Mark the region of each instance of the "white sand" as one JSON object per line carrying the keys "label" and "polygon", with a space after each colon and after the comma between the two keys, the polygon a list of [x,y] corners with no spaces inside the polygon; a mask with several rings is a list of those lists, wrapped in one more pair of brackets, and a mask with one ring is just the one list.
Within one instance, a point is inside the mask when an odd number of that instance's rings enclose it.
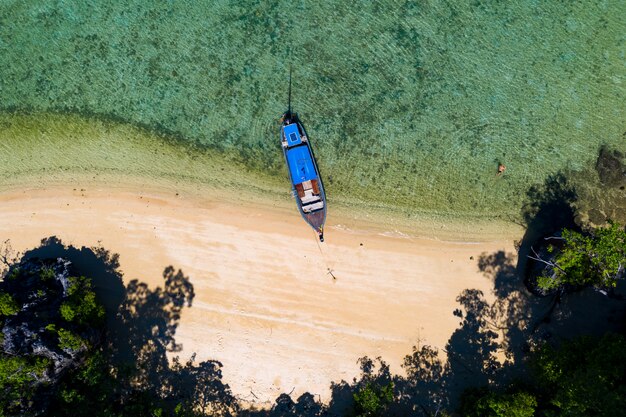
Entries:
{"label": "white sand", "polygon": [[[442,348],[460,321],[451,312],[459,306],[454,299],[465,288],[478,288],[488,294],[493,284],[478,271],[476,260],[482,252],[513,251],[512,239],[474,243],[452,242],[413,238],[379,232],[365,224],[357,232],[337,225],[345,223],[329,214],[326,231],[326,243],[319,245],[312,230],[301,219],[294,205],[293,210],[227,202],[217,196],[202,200],[178,196],[171,189],[145,194],[126,189],[100,189],[71,185],[38,190],[7,191],[0,195],[0,239],[10,239],[14,250],[23,251],[36,246],[42,238],[55,235],[68,244],[91,247],[99,245],[119,254],[125,282],[135,277],[153,286],[162,285],[162,270],[169,264],[191,277],[196,296],[192,307],[184,310],[175,339],[184,346],[179,354],[184,360],[196,351],[198,360],[216,359],[224,364],[224,379],[239,397],[257,402],[271,401],[282,392],[292,392],[295,397],[306,390],[328,400],[330,381],[350,380],[358,374],[357,359],[362,356],[382,356],[397,373],[403,358],[418,341]],[[328,273],[329,268],[333,271],[336,281]]]}

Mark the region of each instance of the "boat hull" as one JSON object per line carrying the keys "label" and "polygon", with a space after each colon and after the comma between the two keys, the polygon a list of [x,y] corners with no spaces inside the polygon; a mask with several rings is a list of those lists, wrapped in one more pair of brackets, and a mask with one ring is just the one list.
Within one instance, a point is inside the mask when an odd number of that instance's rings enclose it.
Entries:
{"label": "boat hull", "polygon": [[[292,185],[292,191],[299,211],[304,220],[317,232],[321,241],[324,241],[324,225],[326,220],[327,208],[326,198],[322,180],[313,151],[311,147],[305,130],[297,115],[293,113],[287,113],[282,117],[281,137],[281,141],[283,153],[288,170]],[[298,189],[300,179],[310,178],[314,176],[313,182],[315,191],[320,191],[315,195],[318,195],[322,204],[321,208],[309,210],[301,197],[302,192],[302,188]],[[290,160],[288,153],[297,147],[302,147],[305,146],[311,159],[310,162],[309,171],[312,165],[314,173],[310,172],[306,172],[303,177],[297,178],[300,173],[296,173],[297,168],[292,160]],[[288,141],[285,133],[285,129],[290,127],[295,124],[300,135],[303,140],[294,146],[285,145]],[[302,153],[306,156],[306,151]],[[315,203],[319,206],[319,201]]]}

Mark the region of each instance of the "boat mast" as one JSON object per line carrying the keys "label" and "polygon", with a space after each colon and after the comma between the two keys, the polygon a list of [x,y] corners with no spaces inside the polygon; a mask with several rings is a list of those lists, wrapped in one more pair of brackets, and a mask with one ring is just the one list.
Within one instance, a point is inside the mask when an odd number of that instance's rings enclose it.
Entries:
{"label": "boat mast", "polygon": [[287,114],[290,118],[291,116],[291,93],[292,89],[291,88],[292,72],[292,68],[290,65],[289,80],[288,101],[288,110]]}

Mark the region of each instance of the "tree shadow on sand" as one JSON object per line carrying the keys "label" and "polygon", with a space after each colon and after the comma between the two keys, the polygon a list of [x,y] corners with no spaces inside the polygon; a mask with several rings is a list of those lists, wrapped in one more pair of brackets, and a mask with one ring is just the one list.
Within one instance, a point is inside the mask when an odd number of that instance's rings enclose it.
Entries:
{"label": "tree shadow on sand", "polygon": [[163,272],[163,286],[152,288],[136,279],[129,281],[125,287],[119,267],[119,256],[104,249],[68,246],[56,237],[43,239],[40,246],[25,253],[24,258],[64,258],[71,261],[72,274],[91,277],[97,297],[107,310],[107,329],[104,343],[94,348],[93,357],[87,361],[86,371],[68,374],[59,389],[64,393],[53,406],[57,415],[79,416],[110,415],[172,415],[203,415],[228,416],[237,414],[238,405],[228,386],[222,382],[221,363],[214,361],[195,362],[195,355],[184,364],[176,357],[168,361],[168,354],[181,351],[182,346],[174,340],[183,309],[191,307],[195,292],[188,276],[168,265]]}
{"label": "tree shadow on sand", "polygon": [[[482,254],[478,260],[479,270],[493,282],[494,301],[489,302],[481,291],[473,289],[464,290],[456,299],[462,307],[454,313],[462,319],[460,326],[451,336],[446,346],[447,360],[442,386],[451,409],[457,409],[463,392],[469,388],[482,386],[497,390],[504,390],[513,383],[523,381],[529,377],[527,363],[531,348],[547,341],[558,342],[582,335],[601,335],[610,331],[623,331],[623,319],[626,315],[626,303],[608,298],[589,288],[561,298],[558,303],[551,297],[539,297],[530,292],[524,284],[524,277],[517,273],[515,254],[499,251],[492,254]],[[622,284],[621,292],[626,291],[626,285]]]}
{"label": "tree shadow on sand", "polygon": [[[459,326],[452,334],[441,355],[438,349],[427,345],[417,345],[404,359],[403,367],[406,376],[390,374],[388,365],[381,359],[360,358],[361,374],[350,382],[344,381],[331,383],[331,400],[327,406],[316,405],[315,411],[304,416],[338,416],[355,415],[358,411],[354,396],[367,386],[382,387],[393,382],[394,401],[381,407],[374,415],[395,416],[436,416],[443,411],[458,409],[463,393],[469,388],[485,387],[504,390],[512,384],[529,377],[526,362],[533,347],[549,339],[566,339],[584,334],[600,334],[612,330],[620,330],[626,311],[624,304],[607,298],[591,290],[584,290],[560,300],[555,297],[539,297],[530,292],[526,285],[526,259],[533,245],[563,228],[576,229],[575,215],[576,191],[563,174],[549,176],[543,185],[531,187],[527,193],[528,201],[521,211],[527,229],[519,245],[518,255],[501,251],[479,255],[477,267],[493,284],[491,295],[476,289],[466,289],[456,298],[460,306],[452,313],[460,319]],[[295,416],[296,403],[286,394],[282,394],[275,407],[263,416]]]}
{"label": "tree shadow on sand", "polygon": [[445,410],[455,409],[464,390],[471,387],[500,384],[515,377],[511,366],[520,349],[515,348],[523,339],[522,334],[531,318],[528,309],[527,291],[516,275],[515,256],[502,252],[491,255],[484,254],[479,260],[480,269],[493,280],[496,300],[491,304],[480,290],[466,289],[457,298],[460,307],[451,313],[460,318],[459,326],[453,333],[442,351],[432,346],[420,344],[414,346],[411,353],[405,356],[402,367],[405,375],[392,375],[388,366],[380,357],[375,360],[366,357],[360,359],[361,375],[350,382],[342,381],[331,384],[331,399],[324,415],[335,416],[355,415],[358,410],[353,396],[367,386],[382,387],[393,384],[394,401],[386,404],[374,415],[397,416],[431,416],[438,415]]}
{"label": "tree shadow on sand", "polygon": [[361,375],[350,382],[343,381],[331,384],[332,396],[325,415],[342,416],[355,414],[354,394],[360,391],[368,383],[381,386],[393,381],[394,402],[387,405],[374,415],[397,416],[434,416],[444,411],[457,409],[467,388],[487,387],[496,390],[502,390],[529,377],[526,362],[532,347],[547,340],[562,340],[584,334],[600,335],[608,331],[622,330],[623,318],[626,313],[626,303],[611,300],[592,290],[571,294],[555,306],[551,297],[537,297],[527,289],[517,269],[516,255],[499,251],[491,254],[483,253],[478,259],[478,268],[493,284],[493,298],[476,289],[465,289],[457,298],[460,307],[451,313],[460,318],[459,327],[453,332],[444,350],[446,357],[436,348],[426,345],[414,346],[412,353],[404,358],[403,368],[406,375],[390,375],[388,366],[379,358],[375,361],[368,358],[361,358]]}
{"label": "tree shadow on sand", "polygon": [[277,397],[271,409],[267,410],[261,410],[245,409],[240,411],[239,416],[246,417],[314,417],[329,416],[326,406],[312,394],[307,392],[299,396],[294,402],[289,394],[284,393]]}
{"label": "tree shadow on sand", "polygon": [[[450,372],[467,387],[484,385],[493,388],[503,388],[515,380],[522,380],[527,377],[525,361],[531,348],[550,339],[558,341],[582,335],[600,335],[610,331],[621,331],[626,308],[623,302],[611,300],[591,289],[584,289],[575,293],[564,295],[560,293],[542,297],[530,292],[528,285],[529,269],[533,267],[526,260],[534,245],[539,245],[544,237],[552,235],[564,228],[578,229],[575,219],[576,213],[574,206],[577,196],[576,192],[563,175],[559,174],[548,178],[542,186],[531,187],[527,193],[529,200],[521,210],[527,227],[519,246],[517,260],[514,254],[500,251],[491,254],[483,253],[477,261],[479,270],[493,282],[494,302],[488,305],[478,290],[465,290],[457,300],[462,304],[464,311],[458,313],[465,320],[449,341],[447,349],[451,366],[454,366],[454,357],[460,354],[465,363],[474,363],[474,369],[464,366]],[[620,283],[621,288],[616,289],[616,293],[625,293],[624,283]],[[464,354],[468,349],[472,354]],[[498,359],[494,360],[493,353]]]}
{"label": "tree shadow on sand", "polygon": [[513,365],[527,348],[524,344],[524,334],[532,320],[534,306],[529,305],[529,294],[516,272],[514,255],[502,252],[489,255],[484,253],[478,261],[481,270],[493,280],[496,298],[495,302],[489,302],[481,290],[466,289],[457,298],[460,307],[451,313],[460,318],[459,326],[451,336],[443,351],[431,346],[419,344],[404,359],[402,367],[405,375],[393,375],[384,360],[365,357],[359,360],[361,375],[351,380],[331,383],[331,399],[327,406],[316,402],[309,407],[310,413],[303,410],[296,414],[296,404],[286,393],[281,396],[272,410],[254,415],[273,416],[344,416],[357,415],[359,411],[354,395],[369,387],[378,390],[393,384],[393,402],[382,404],[378,412],[367,415],[392,416],[433,416],[457,407],[464,390],[471,387],[503,385],[514,378],[519,377]]}
{"label": "tree shadow on sand", "polygon": [[530,187],[527,193],[527,200],[522,209],[522,217],[526,227],[526,231],[519,244],[517,270],[520,276],[527,277],[528,256],[531,252],[532,246],[537,244],[543,237],[550,236],[564,228],[577,230],[578,226],[575,221],[576,211],[574,206],[578,198],[576,190],[568,181],[565,175],[558,173],[547,178],[543,184]]}

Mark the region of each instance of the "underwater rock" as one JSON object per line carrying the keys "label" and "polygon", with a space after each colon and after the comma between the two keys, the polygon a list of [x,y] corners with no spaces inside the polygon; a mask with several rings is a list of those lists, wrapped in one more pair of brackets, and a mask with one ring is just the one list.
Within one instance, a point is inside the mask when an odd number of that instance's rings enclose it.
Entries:
{"label": "underwater rock", "polygon": [[609,220],[621,224],[626,224],[626,156],[623,152],[603,145],[599,151],[595,164],[575,175],[579,197],[577,203],[578,216],[577,223],[580,227],[595,227],[606,226]]}
{"label": "underwater rock", "polygon": [[594,224],[602,225],[606,222],[607,218],[601,211],[595,208],[592,208],[588,213],[589,221],[593,223]]}
{"label": "underwater rock", "polygon": [[620,187],[626,185],[626,165],[623,161],[624,155],[620,152],[616,150],[611,150],[604,146],[600,150],[598,158],[596,162],[596,170],[600,178],[601,183],[606,186],[613,187]]}

